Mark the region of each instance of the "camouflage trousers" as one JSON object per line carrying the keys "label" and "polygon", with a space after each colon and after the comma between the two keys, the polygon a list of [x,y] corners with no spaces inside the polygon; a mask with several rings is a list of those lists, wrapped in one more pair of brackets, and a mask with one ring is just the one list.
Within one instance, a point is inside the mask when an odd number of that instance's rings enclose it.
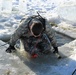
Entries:
{"label": "camouflage trousers", "polygon": [[24,47],[25,51],[29,52],[31,54],[37,53],[42,52],[40,53],[45,53],[49,52],[51,47],[50,48],[50,44],[48,40],[45,36],[42,36],[37,38],[33,36],[28,37],[30,38],[26,38],[26,37],[22,39],[22,40]]}

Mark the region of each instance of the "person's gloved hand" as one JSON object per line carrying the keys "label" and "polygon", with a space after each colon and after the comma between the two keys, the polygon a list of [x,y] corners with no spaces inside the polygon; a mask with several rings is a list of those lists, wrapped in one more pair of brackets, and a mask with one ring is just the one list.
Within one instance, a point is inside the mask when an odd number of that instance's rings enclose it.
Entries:
{"label": "person's gloved hand", "polygon": [[10,45],[6,50],[7,53],[11,53],[15,51],[15,50],[14,46],[12,46]]}
{"label": "person's gloved hand", "polygon": [[59,60],[60,59],[62,58],[58,51],[58,47],[54,47],[54,49],[53,53],[55,53],[55,54]]}
{"label": "person's gloved hand", "polygon": [[58,53],[58,48],[56,47],[54,47],[54,49],[53,53]]}

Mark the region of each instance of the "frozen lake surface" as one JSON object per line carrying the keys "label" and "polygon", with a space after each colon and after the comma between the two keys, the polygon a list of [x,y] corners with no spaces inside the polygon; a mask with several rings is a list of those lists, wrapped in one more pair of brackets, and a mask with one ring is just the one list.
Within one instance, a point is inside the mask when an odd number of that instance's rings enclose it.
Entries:
{"label": "frozen lake surface", "polygon": [[75,15],[76,11],[76,5],[72,6],[64,6],[59,8],[58,12],[60,16],[69,21],[76,23],[76,13]]}
{"label": "frozen lake surface", "polygon": [[[52,53],[51,53],[48,55],[40,55],[38,58],[34,59],[28,57],[24,51],[17,51],[16,53],[10,54],[9,54],[5,52],[6,48],[7,47],[8,47],[8,45],[6,46],[2,46],[0,49],[0,74],[3,75],[3,74],[8,75],[8,74],[11,75],[72,75],[73,72],[76,68],[76,58],[75,60],[76,56],[76,51],[74,50],[67,44],[68,45],[65,45],[61,47],[59,47],[59,51],[62,56],[62,60],[61,58],[60,60],[56,58],[56,56]],[[0,45],[4,44],[4,42],[0,41]],[[70,44],[73,46],[76,44],[72,43]]]}
{"label": "frozen lake surface", "polygon": [[[71,42],[72,40],[72,39],[57,33],[56,35],[57,41],[59,48],[59,50],[60,54],[64,57],[61,59],[59,61],[53,53],[51,53],[48,55],[42,55],[38,58],[36,59],[32,59],[27,56],[25,52],[21,52],[21,53],[17,51],[16,53],[9,54],[5,52],[5,51],[8,46],[8,45],[0,47],[0,75],[72,75],[72,74],[76,68],[76,40],[72,42]],[[76,0],[63,0],[59,1],[55,0],[35,0],[37,1],[29,0],[27,1],[27,5],[28,11],[23,10],[24,8],[21,10],[20,8],[25,6],[24,4],[23,6],[24,2],[22,2],[22,5],[19,9],[18,7],[19,3],[19,0],[13,0],[13,7],[11,3],[8,4],[8,2],[4,0],[7,5],[7,6],[4,4],[2,9],[2,4],[1,2],[2,0],[0,2],[0,11],[2,10],[4,11],[0,12],[0,39],[4,41],[10,40],[9,39],[11,35],[18,26],[21,19],[21,18],[25,16],[24,15],[28,14],[26,15],[31,15],[36,14],[36,11],[43,11],[42,16],[47,17],[45,18],[50,19],[51,23],[52,21],[58,24],[59,23],[63,21],[70,22],[70,23],[75,25],[76,27],[76,21],[75,23],[76,17],[75,19],[76,13],[75,15],[76,11]],[[0,45],[6,44],[4,42],[0,41]],[[68,2],[68,5],[71,5],[69,6],[64,6],[65,4],[67,5]],[[63,3],[63,7],[61,6],[60,7],[60,3],[62,5]],[[10,3],[12,0],[11,1],[8,0]],[[73,74],[76,75],[76,73]],[[6,8],[9,7],[8,9]],[[69,43],[70,41],[71,43]],[[21,1],[23,0],[20,0]],[[5,13],[6,12],[8,13]],[[26,14],[25,13],[26,11]]]}

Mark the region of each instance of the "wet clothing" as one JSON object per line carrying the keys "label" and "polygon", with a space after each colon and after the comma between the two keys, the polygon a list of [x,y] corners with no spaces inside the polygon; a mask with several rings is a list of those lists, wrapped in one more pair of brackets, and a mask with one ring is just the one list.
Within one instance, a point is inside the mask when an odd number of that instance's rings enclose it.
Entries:
{"label": "wet clothing", "polygon": [[46,53],[44,52],[50,50],[50,44],[46,36],[48,36],[44,34],[39,37],[30,36],[29,38],[22,38],[22,40],[21,40],[24,45],[25,50],[31,54],[34,53],[40,53],[38,52]]}
{"label": "wet clothing", "polygon": [[[30,30],[29,31],[29,26],[27,25],[31,25],[31,21],[33,21],[35,19],[36,21],[35,17],[34,19],[32,19],[29,17],[26,19],[22,20],[19,26],[16,30],[12,36],[10,40],[10,45],[13,46],[15,45],[17,40],[20,39],[21,39],[22,43],[23,42],[25,50],[28,52],[30,52],[31,55],[32,51],[35,51],[33,52],[38,51],[42,51],[46,50],[50,48],[50,44],[55,48],[57,47],[57,43],[55,38],[55,34],[53,30],[47,21],[46,19],[44,25],[45,23],[45,27],[42,29],[44,29],[40,37],[36,37],[32,36]],[[45,33],[48,37],[50,41],[50,43],[49,45],[48,40],[44,40],[46,39],[44,36]],[[32,20],[30,20],[30,19],[31,19]],[[38,19],[37,18],[37,20],[38,20]],[[48,48],[48,46],[49,46],[49,47]]]}

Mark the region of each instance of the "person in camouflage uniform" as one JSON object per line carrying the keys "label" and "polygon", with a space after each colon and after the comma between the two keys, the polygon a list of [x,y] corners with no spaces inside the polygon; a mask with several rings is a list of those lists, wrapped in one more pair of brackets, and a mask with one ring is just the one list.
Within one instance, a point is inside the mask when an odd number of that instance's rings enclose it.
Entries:
{"label": "person in camouflage uniform", "polygon": [[53,30],[46,19],[39,16],[33,16],[29,17],[27,19],[23,19],[20,24],[19,26],[14,33],[11,38],[9,42],[10,45],[9,46],[6,50],[6,52],[11,53],[14,49],[15,51],[14,45],[15,45],[17,40],[20,39],[21,39],[22,43],[23,42],[25,50],[31,54],[32,55],[38,53],[36,52],[48,53],[51,47],[50,47],[51,45],[54,49],[54,53],[58,53],[58,49],[57,44],[55,37],[55,34]]}

